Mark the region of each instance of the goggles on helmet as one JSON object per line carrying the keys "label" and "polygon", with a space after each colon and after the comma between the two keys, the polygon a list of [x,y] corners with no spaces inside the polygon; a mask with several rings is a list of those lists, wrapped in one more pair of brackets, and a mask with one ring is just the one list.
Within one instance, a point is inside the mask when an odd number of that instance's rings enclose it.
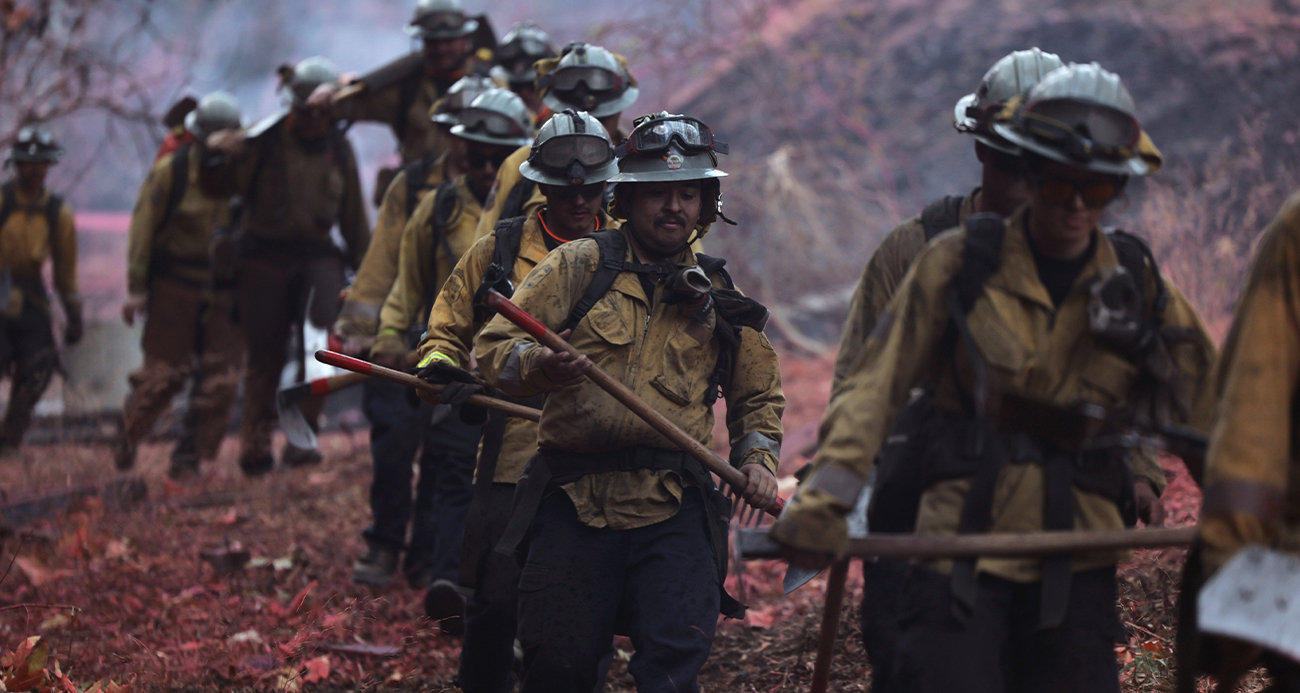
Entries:
{"label": "goggles on helmet", "polygon": [[535,148],[530,160],[535,165],[552,170],[561,171],[568,169],[575,162],[585,168],[590,169],[609,163],[614,157],[614,150],[609,141],[597,135],[585,134],[567,134],[549,138]]}
{"label": "goggles on helmet", "polygon": [[618,146],[618,156],[622,157],[628,154],[650,154],[665,151],[675,142],[685,153],[693,153],[705,151],[715,151],[725,154],[729,153],[729,146],[724,142],[719,141],[714,138],[710,128],[700,120],[687,116],[673,116],[664,118],[656,118],[639,124],[624,143]]}
{"label": "goggles on helmet", "polygon": [[575,91],[581,83],[589,91],[610,91],[622,89],[625,85],[625,81],[622,75],[608,69],[592,66],[573,66],[559,69],[547,76],[547,82],[550,87],[560,91]]}
{"label": "goggles on helmet", "polygon": [[513,138],[526,137],[531,133],[526,133],[519,122],[496,111],[482,108],[468,107],[460,112],[460,123],[466,132],[480,131],[497,138]]}
{"label": "goggles on helmet", "polygon": [[500,47],[497,54],[498,59],[502,62],[552,55],[554,51],[548,44],[536,38],[530,36],[526,36],[514,40]]}
{"label": "goggles on helmet", "polygon": [[18,134],[16,140],[16,144],[28,144],[35,143],[44,147],[53,147],[53,139],[50,132],[41,128],[30,126],[26,126],[21,129]]}
{"label": "goggles on helmet", "polygon": [[427,31],[434,32],[452,32],[462,30],[466,22],[466,17],[463,13],[451,12],[438,12],[426,15],[417,19],[413,24]]}
{"label": "goggles on helmet", "polygon": [[1134,157],[1141,128],[1133,116],[1106,106],[1065,99],[1058,99],[1038,103],[1022,110],[1015,116],[1019,126],[1031,136],[1060,148],[1062,152],[1079,161],[1088,161],[1096,157],[1124,160]]}

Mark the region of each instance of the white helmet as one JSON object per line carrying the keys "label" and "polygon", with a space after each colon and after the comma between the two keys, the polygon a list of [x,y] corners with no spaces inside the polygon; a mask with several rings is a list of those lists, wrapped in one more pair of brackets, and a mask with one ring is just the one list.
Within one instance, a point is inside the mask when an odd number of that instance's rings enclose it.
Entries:
{"label": "white helmet", "polygon": [[459,122],[459,113],[481,95],[498,86],[490,77],[467,75],[458,80],[449,88],[445,94],[434,106],[430,117],[432,121],[444,125],[453,126]]}
{"label": "white helmet", "polygon": [[461,0],[419,0],[412,19],[404,29],[407,34],[427,40],[449,39],[469,35],[478,29],[478,21],[467,16]]}
{"label": "white helmet", "polygon": [[993,125],[995,133],[1022,149],[1048,159],[1114,175],[1146,175],[1152,168],[1142,156],[1139,147],[1142,131],[1135,117],[1133,99],[1117,75],[1092,64],[1071,64],[1054,71],[1031,89],[1009,122],[998,122]]}
{"label": "white helmet", "polygon": [[585,112],[568,109],[552,116],[537,132],[528,159],[519,167],[522,177],[538,183],[559,186],[576,186],[605,182],[618,173],[618,165],[615,157],[614,146],[607,131],[596,118]]}
{"label": "white helmet", "polygon": [[598,118],[617,114],[633,104],[639,96],[639,88],[635,86],[631,75],[615,55],[603,47],[580,43],[570,46],[551,72],[537,78],[537,87],[544,89],[543,102],[555,112],[570,109],[585,111]]}
{"label": "white helmet", "polygon": [[451,129],[451,134],[464,139],[489,144],[517,147],[529,145],[532,126],[532,117],[521,97],[506,89],[493,88],[478,96],[459,114],[459,123]]}
{"label": "white helmet", "polygon": [[997,61],[985,74],[976,91],[959,99],[954,108],[954,126],[960,132],[971,134],[979,141],[988,146],[1009,154],[1019,154],[1018,149],[992,132],[991,124],[996,113],[1011,98],[1022,95],[1050,73],[1065,65],[1056,54],[1045,52],[1035,47],[1027,50],[1016,51]]}
{"label": "white helmet", "polygon": [[206,95],[199,101],[197,107],[185,116],[184,127],[200,141],[206,140],[209,135],[220,130],[239,128],[242,124],[240,108],[238,100],[233,94],[225,91],[217,91]]}

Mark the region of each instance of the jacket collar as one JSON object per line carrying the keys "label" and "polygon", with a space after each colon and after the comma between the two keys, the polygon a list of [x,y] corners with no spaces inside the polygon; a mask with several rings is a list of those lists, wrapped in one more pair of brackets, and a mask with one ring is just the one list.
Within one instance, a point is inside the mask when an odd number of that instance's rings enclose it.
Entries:
{"label": "jacket collar", "polygon": [[[530,214],[523,227],[519,256],[537,264],[549,253],[544,237],[545,232],[542,230],[539,215],[542,208]],[[597,211],[597,216],[600,221],[598,230],[603,230],[613,227],[617,227],[617,223],[602,209]]]}
{"label": "jacket collar", "polygon": [[[1056,310],[1040,278],[1027,237],[1028,205],[1014,212],[1007,220],[1001,252],[1001,263],[999,269],[988,279],[987,284],[1035,303],[1049,311]],[[1079,273],[1072,291],[1077,291],[1081,285],[1087,285],[1105,269],[1118,265],[1117,256],[1109,239],[1101,228],[1097,227],[1092,231],[1094,248],[1092,256]]]}

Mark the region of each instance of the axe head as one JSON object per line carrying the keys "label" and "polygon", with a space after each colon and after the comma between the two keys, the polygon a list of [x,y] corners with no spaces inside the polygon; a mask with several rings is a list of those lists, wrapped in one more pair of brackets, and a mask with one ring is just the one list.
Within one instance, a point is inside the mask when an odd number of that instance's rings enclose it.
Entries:
{"label": "axe head", "polygon": [[280,425],[289,443],[295,447],[308,450],[316,450],[318,443],[317,435],[300,408],[299,403],[304,397],[313,394],[311,382],[295,384],[283,387],[277,391],[276,402]]}
{"label": "axe head", "polygon": [[1263,647],[1300,662],[1300,557],[1253,544],[1244,549],[1206,583],[1198,598],[1198,627],[1203,633],[1224,636]]}
{"label": "axe head", "polygon": [[[846,518],[850,538],[862,538],[868,536],[868,526],[867,513],[875,478],[875,471],[873,468],[872,475],[867,484],[859,495],[855,507]],[[790,565],[782,582],[785,594],[789,594],[806,584],[820,572]]]}

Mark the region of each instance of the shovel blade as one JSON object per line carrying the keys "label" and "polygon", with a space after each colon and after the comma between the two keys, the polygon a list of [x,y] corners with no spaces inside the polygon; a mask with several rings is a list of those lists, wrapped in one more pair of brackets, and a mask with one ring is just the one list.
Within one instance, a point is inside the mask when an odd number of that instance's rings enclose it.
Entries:
{"label": "shovel blade", "polygon": [[277,392],[276,403],[279,416],[279,422],[289,444],[304,450],[315,450],[318,445],[318,439],[316,433],[297,404],[303,396],[298,392],[303,386],[297,385],[284,388]]}
{"label": "shovel blade", "polygon": [[1208,581],[1198,597],[1198,625],[1201,632],[1228,637],[1261,646],[1300,662],[1300,557],[1253,544],[1242,550],[1221,570]]}

